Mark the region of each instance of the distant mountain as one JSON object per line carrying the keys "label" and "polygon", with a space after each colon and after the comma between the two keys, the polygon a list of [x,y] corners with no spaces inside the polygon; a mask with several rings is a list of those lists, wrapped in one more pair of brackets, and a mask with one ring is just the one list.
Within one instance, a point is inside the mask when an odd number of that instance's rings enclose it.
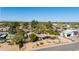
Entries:
{"label": "distant mountain", "polygon": [[25,21],[13,21],[9,20],[11,21],[0,21],[1,22],[27,22]]}

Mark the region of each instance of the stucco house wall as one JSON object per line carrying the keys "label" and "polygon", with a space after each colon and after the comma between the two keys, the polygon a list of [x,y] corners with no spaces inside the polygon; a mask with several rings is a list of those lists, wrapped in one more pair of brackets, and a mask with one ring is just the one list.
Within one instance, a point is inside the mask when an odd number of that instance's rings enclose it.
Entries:
{"label": "stucco house wall", "polygon": [[[68,38],[71,37],[75,37],[79,36],[79,29],[68,29],[60,33],[60,37],[61,36]],[[76,31],[76,35],[75,33]]]}

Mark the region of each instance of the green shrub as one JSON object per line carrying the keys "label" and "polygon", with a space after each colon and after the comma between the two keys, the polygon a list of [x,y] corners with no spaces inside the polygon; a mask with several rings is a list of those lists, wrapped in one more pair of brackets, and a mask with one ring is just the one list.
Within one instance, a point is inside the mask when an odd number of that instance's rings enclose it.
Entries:
{"label": "green shrub", "polygon": [[39,46],[39,44],[35,44],[38,46]]}
{"label": "green shrub", "polygon": [[37,36],[33,33],[29,35],[30,40],[28,41],[32,42],[35,42],[37,40]]}
{"label": "green shrub", "polygon": [[55,32],[55,31],[49,29],[48,32],[49,34],[58,35],[59,35],[59,32]]}
{"label": "green shrub", "polygon": [[13,34],[17,33],[16,27],[10,27],[8,31],[9,33]]}
{"label": "green shrub", "polygon": [[17,31],[17,35],[22,35],[23,36],[25,32],[23,30],[19,29]]}
{"label": "green shrub", "polygon": [[13,42],[18,43],[20,42],[18,41],[21,41],[23,39],[24,35],[24,31],[22,30],[20,30],[18,29],[17,33],[13,39]]}
{"label": "green shrub", "polygon": [[45,43],[41,42],[39,43],[42,45]]}
{"label": "green shrub", "polygon": [[57,39],[57,37],[51,37],[51,39]]}

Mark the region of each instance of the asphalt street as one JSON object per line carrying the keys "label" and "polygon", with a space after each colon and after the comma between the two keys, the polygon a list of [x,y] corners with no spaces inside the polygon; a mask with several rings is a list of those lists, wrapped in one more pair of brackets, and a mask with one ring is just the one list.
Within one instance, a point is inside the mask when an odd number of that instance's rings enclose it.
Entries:
{"label": "asphalt street", "polygon": [[34,50],[37,51],[74,51],[79,50],[79,42],[75,43],[64,45],[52,47],[45,48]]}

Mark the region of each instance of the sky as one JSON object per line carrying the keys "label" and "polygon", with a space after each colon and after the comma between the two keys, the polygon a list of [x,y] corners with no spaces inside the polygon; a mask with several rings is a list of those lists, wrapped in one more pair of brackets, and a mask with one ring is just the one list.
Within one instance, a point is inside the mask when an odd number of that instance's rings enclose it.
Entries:
{"label": "sky", "polygon": [[45,22],[49,21],[54,22],[79,22],[79,7],[0,7],[0,21],[25,21],[29,22],[35,19],[36,20],[41,22]]}

